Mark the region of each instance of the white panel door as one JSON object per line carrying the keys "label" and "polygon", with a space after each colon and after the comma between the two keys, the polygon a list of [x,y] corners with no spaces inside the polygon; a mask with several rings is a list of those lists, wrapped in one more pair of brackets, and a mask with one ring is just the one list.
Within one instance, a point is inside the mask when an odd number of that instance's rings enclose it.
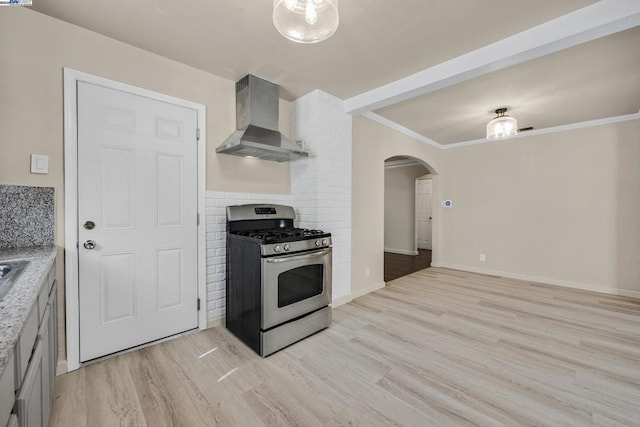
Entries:
{"label": "white panel door", "polygon": [[432,249],[432,179],[427,179],[425,180],[417,180],[416,189],[416,225],[417,245],[418,249]]}
{"label": "white panel door", "polygon": [[78,204],[80,335],[80,358],[82,362],[196,328],[197,320],[197,112],[191,109],[84,82],[78,82]]}

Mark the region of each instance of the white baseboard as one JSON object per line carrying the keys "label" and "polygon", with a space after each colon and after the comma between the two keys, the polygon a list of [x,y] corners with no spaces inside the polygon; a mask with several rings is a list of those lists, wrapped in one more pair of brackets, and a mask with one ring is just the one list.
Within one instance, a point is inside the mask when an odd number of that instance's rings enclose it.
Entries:
{"label": "white baseboard", "polygon": [[463,271],[490,275],[545,284],[550,285],[576,289],[601,293],[636,298],[640,298],[640,291],[622,289],[611,287],[594,285],[539,276],[535,276],[489,269],[480,268],[469,266],[445,263],[439,263],[436,265],[432,263],[431,267],[440,267]]}
{"label": "white baseboard", "polygon": [[345,304],[353,300],[353,297],[349,294],[333,300],[331,303],[332,308],[335,308]]}
{"label": "white baseboard", "polygon": [[225,322],[223,321],[225,320],[224,316],[220,316],[220,317],[212,319],[208,319],[207,322],[207,329],[216,327],[220,326],[224,326]]}
{"label": "white baseboard", "polygon": [[386,285],[385,281],[377,284],[364,288],[352,293],[342,297],[333,300],[331,304],[332,308],[335,308],[347,303],[357,298],[380,289],[384,288]]}
{"label": "white baseboard", "polygon": [[418,251],[412,251],[400,249],[390,248],[385,247],[383,252],[388,252],[397,254],[414,256],[418,255]]}
{"label": "white baseboard", "polygon": [[379,283],[360,290],[351,293],[352,299],[354,299],[383,288],[387,285],[384,281]]}

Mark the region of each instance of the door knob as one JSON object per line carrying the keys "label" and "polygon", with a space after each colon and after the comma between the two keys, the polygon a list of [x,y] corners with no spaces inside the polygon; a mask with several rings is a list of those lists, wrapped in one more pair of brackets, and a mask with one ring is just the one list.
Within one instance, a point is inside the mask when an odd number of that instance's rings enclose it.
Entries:
{"label": "door knob", "polygon": [[95,248],[96,246],[96,242],[92,240],[87,240],[83,245],[85,249],[89,249],[90,250]]}

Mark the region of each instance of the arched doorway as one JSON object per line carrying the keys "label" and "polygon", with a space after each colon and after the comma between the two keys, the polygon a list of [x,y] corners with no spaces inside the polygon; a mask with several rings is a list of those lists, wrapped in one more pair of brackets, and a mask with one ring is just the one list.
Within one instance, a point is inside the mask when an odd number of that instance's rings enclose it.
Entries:
{"label": "arched doorway", "polygon": [[432,238],[433,215],[432,211],[433,203],[433,178],[435,174],[435,170],[422,160],[409,156],[393,156],[385,160],[384,165],[384,281],[388,282],[395,279],[431,266],[433,249]]}

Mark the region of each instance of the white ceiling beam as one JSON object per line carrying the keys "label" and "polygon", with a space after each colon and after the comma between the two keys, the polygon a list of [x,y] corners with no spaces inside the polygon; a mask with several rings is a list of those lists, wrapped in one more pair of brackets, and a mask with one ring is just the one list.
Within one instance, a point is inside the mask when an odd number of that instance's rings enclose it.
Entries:
{"label": "white ceiling beam", "polygon": [[356,115],[375,110],[481,76],[501,69],[549,54],[640,25],[640,0],[604,0],[547,22],[450,60],[436,65],[406,77],[355,96],[344,101],[345,112]]}

